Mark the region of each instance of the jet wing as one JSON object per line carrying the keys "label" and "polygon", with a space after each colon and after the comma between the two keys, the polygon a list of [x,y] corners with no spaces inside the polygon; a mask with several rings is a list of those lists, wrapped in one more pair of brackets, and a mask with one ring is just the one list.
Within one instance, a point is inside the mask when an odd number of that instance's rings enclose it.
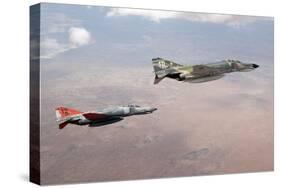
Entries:
{"label": "jet wing", "polygon": [[82,114],[84,117],[88,119],[93,121],[107,118],[110,116],[97,112],[86,112]]}
{"label": "jet wing", "polygon": [[154,84],[158,84],[161,80],[165,78],[166,77],[158,78],[156,74],[154,81]]}
{"label": "jet wing", "polygon": [[204,65],[196,65],[192,67],[193,69],[191,74],[195,76],[193,77],[201,77],[208,76],[221,75],[222,73],[217,69],[213,67],[211,67]]}
{"label": "jet wing", "polygon": [[219,74],[221,75],[207,76],[203,77],[199,77],[192,79],[185,80],[185,82],[194,83],[199,83],[211,81],[220,79],[221,78],[225,75],[223,74]]}

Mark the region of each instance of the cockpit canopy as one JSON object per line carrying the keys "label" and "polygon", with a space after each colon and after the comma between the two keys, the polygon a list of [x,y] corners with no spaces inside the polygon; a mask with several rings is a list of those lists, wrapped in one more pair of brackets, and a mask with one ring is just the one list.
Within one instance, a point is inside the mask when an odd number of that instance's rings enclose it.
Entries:
{"label": "cockpit canopy", "polygon": [[227,60],[227,62],[231,67],[233,70],[237,70],[239,71],[251,69],[256,68],[251,65],[253,64],[247,64],[240,62],[242,61],[236,60]]}
{"label": "cockpit canopy", "polygon": [[233,63],[243,63],[241,61],[237,60],[228,59],[227,61]]}
{"label": "cockpit canopy", "polygon": [[129,105],[126,106],[130,107],[141,107],[139,105],[129,104]]}

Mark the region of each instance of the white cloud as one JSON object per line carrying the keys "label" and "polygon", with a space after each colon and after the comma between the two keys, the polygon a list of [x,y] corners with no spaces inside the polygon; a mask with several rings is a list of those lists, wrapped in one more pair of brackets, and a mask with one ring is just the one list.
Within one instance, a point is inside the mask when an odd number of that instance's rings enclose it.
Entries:
{"label": "white cloud", "polygon": [[62,13],[46,13],[46,11],[43,11],[42,16],[42,21],[41,25],[42,25],[40,36],[41,39],[40,44],[40,58],[52,58],[59,54],[67,51],[73,49],[92,43],[94,40],[91,35],[89,31],[85,28],[81,26],[82,22],[81,20],[72,18]]}
{"label": "white cloud", "polygon": [[221,24],[225,24],[229,26],[239,27],[240,25],[244,25],[244,24],[256,21],[257,17],[249,16],[230,15],[220,14],[197,13],[185,12],[166,11],[156,10],[133,9],[124,8],[112,8],[105,14],[109,17],[120,16],[139,16],[143,17],[152,21],[159,22],[162,20],[167,19],[182,19],[195,22],[207,22]]}
{"label": "white cloud", "polygon": [[85,45],[90,43],[91,39],[91,35],[85,28],[77,27],[71,27],[69,30],[69,40],[72,45],[76,47]]}
{"label": "white cloud", "polygon": [[178,17],[178,12],[167,11],[151,10],[136,9],[120,8],[111,8],[109,12],[108,11],[106,15],[109,17],[116,16],[127,16],[131,15],[136,16],[142,16],[156,22],[158,22],[162,19],[174,18]]}
{"label": "white cloud", "polygon": [[59,42],[56,38],[52,38],[47,36],[43,36],[42,40],[40,43],[40,58],[49,59],[54,57],[59,54],[67,51],[73,49],[89,44],[94,41],[91,36],[90,32],[85,29],[86,28],[80,27],[72,27],[68,29],[68,34],[69,36],[68,41],[64,42]]}

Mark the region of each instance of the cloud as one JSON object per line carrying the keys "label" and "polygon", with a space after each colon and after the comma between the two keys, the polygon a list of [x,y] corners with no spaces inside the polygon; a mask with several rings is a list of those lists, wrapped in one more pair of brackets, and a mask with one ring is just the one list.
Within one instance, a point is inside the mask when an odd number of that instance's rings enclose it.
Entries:
{"label": "cloud", "polygon": [[59,42],[58,39],[46,36],[45,35],[40,43],[40,58],[47,59],[53,58],[54,57],[59,54],[82,46],[87,45],[94,41],[94,40],[91,36],[90,32],[85,29],[86,28],[80,27],[72,27],[68,29],[68,33],[69,37],[68,36],[68,41],[64,42]]}
{"label": "cloud", "polygon": [[78,46],[82,46],[90,43],[91,39],[91,35],[85,28],[75,27],[71,27],[69,30],[69,39],[70,43],[77,47]]}
{"label": "cloud", "polygon": [[206,22],[220,24],[225,24],[229,26],[233,26],[235,27],[256,21],[258,17],[250,16],[229,15],[221,14],[212,14],[202,13],[180,12],[171,11],[153,10],[136,9],[120,8],[112,8],[107,12],[106,16],[108,17],[127,16],[140,16],[155,22],[160,22],[161,20],[168,19],[181,19],[194,22]]}
{"label": "cloud", "polygon": [[158,22],[162,19],[166,19],[179,17],[178,16],[178,12],[167,11],[151,10],[136,9],[120,8],[111,8],[109,12],[107,12],[106,16],[110,17],[117,16],[127,16],[131,15],[136,16],[141,16],[149,19],[153,21]]}
{"label": "cloud", "polygon": [[46,13],[46,11],[43,11],[42,14],[41,30],[40,37],[41,38],[40,45],[40,58],[48,59],[52,58],[61,53],[83,46],[87,45],[94,42],[93,38],[88,30],[82,26],[83,21],[81,20],[70,17],[68,15],[61,13]]}

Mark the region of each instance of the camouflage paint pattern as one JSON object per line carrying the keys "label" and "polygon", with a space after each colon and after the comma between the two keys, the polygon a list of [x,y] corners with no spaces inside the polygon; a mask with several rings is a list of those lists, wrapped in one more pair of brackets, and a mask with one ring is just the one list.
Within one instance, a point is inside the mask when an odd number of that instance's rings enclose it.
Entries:
{"label": "camouflage paint pattern", "polygon": [[184,66],[176,63],[172,61],[161,58],[153,58],[152,60],[155,76],[154,84],[159,83],[162,79],[166,77],[178,80],[179,81],[183,81],[193,83],[197,83],[215,80],[222,78],[224,75],[224,73],[237,72],[244,72],[253,70],[260,66],[256,64],[251,64],[243,63],[237,60],[224,60],[217,62],[207,64],[191,65]]}

